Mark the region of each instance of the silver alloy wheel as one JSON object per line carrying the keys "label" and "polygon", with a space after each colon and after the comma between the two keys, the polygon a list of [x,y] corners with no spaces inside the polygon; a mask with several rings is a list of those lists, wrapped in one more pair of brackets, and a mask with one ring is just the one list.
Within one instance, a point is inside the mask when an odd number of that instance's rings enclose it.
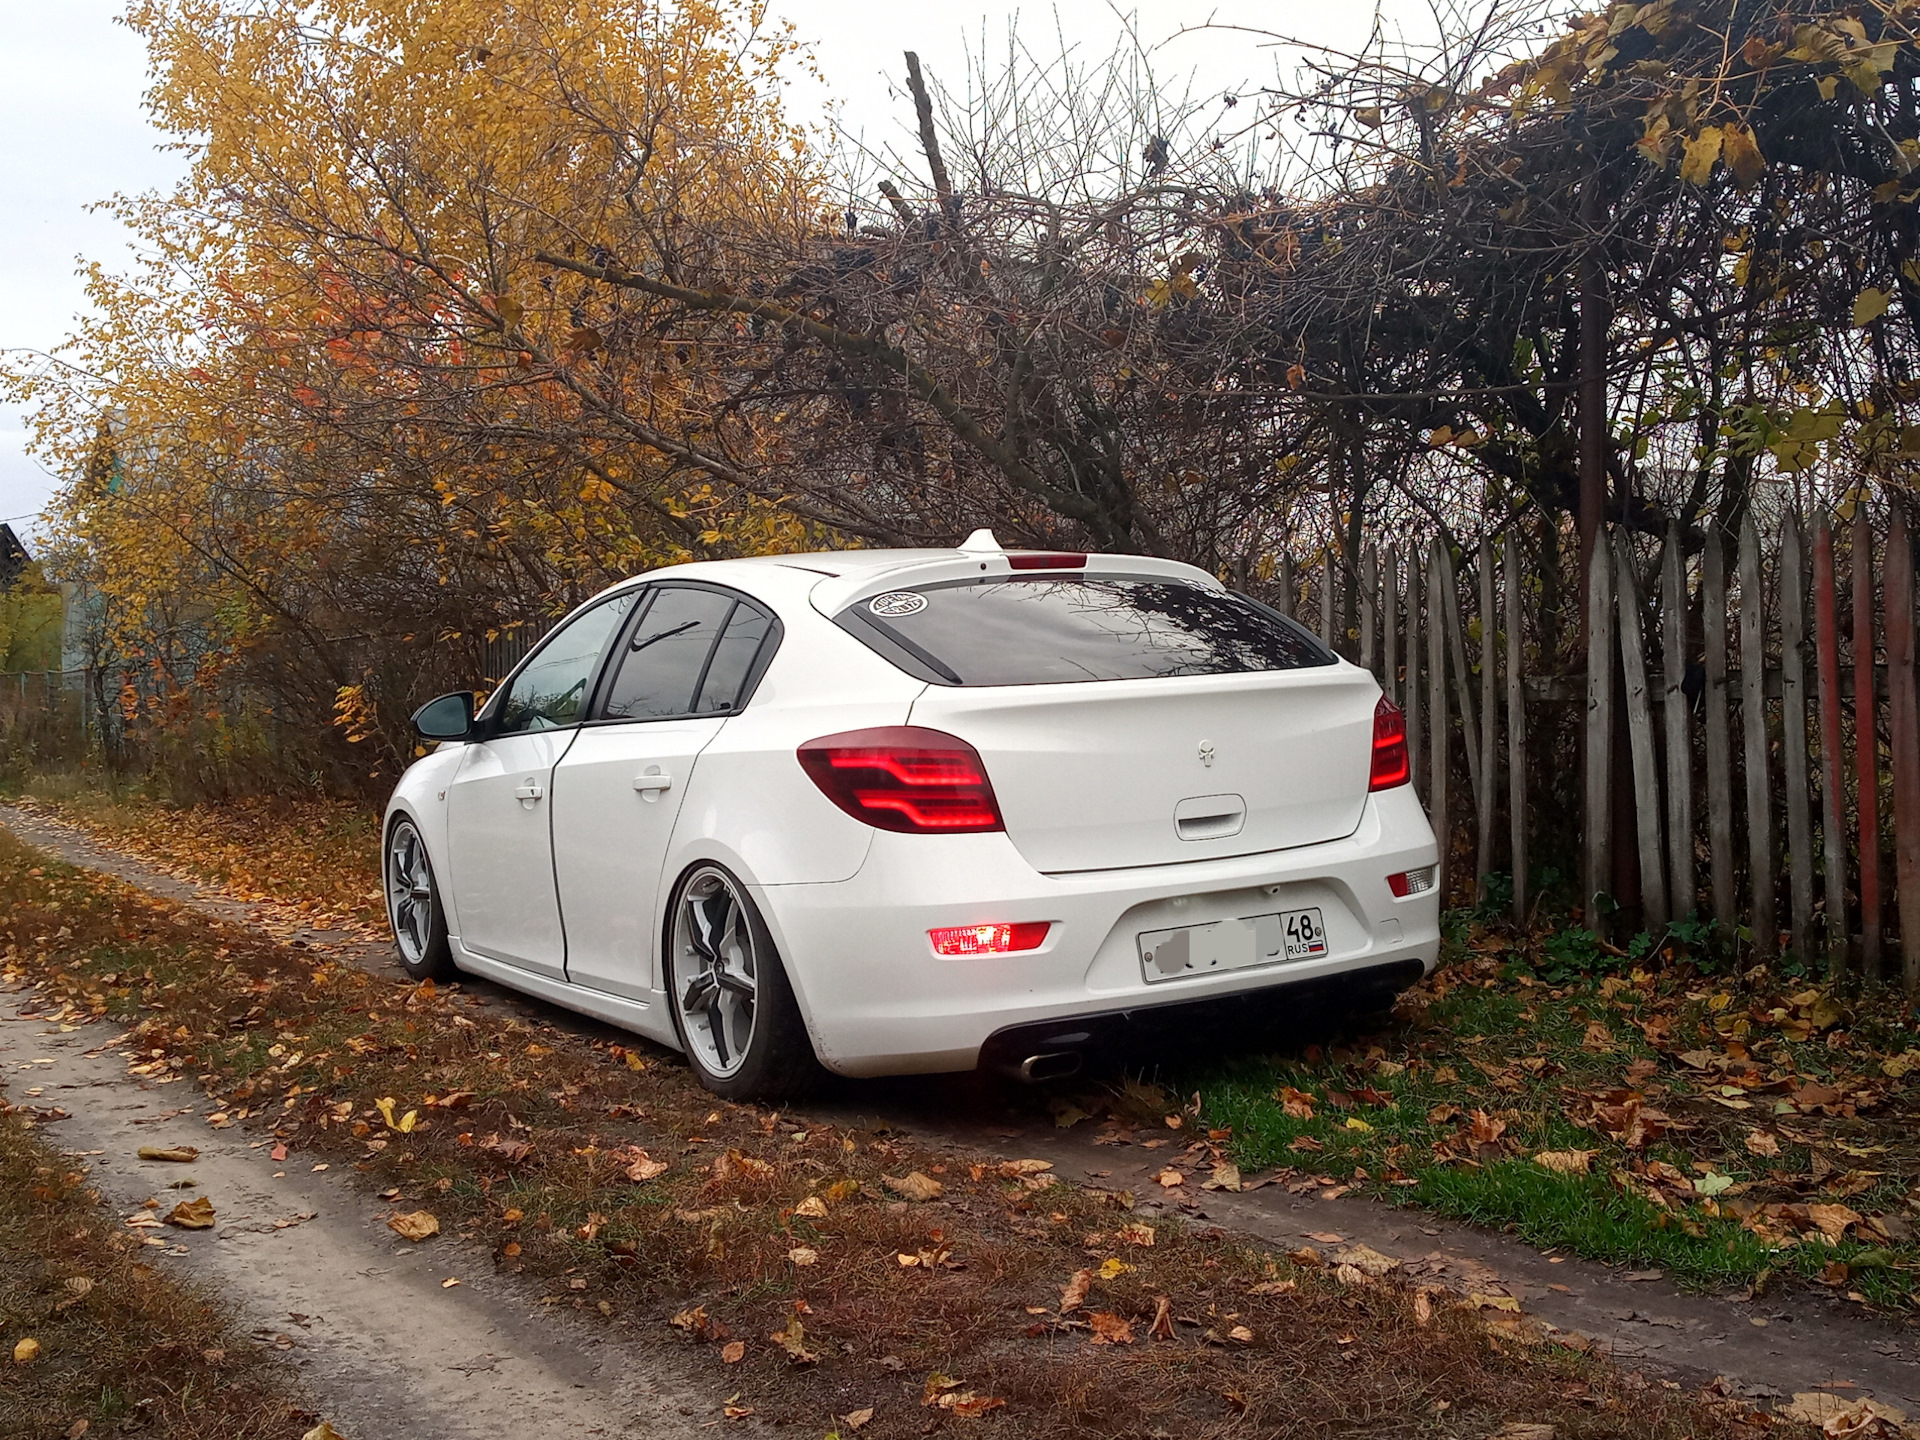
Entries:
{"label": "silver alloy wheel", "polygon": [[752,1044],[757,1011],[759,966],[754,925],[733,879],[714,867],[704,867],[695,872],[682,888],[673,926],[673,999],[687,1044],[707,1071],[717,1078],[728,1078],[740,1069]]}
{"label": "silver alloy wheel", "polygon": [[403,820],[396,825],[389,841],[386,870],[390,920],[399,948],[408,964],[416,966],[423,964],[433,934],[434,904],[431,871],[424,843],[413,823]]}

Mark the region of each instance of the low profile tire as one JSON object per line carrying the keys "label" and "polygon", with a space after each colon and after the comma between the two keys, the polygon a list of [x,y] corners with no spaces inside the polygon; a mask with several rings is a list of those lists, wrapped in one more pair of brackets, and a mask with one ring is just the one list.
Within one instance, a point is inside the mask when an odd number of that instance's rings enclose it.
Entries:
{"label": "low profile tire", "polygon": [[453,978],[457,972],[452,958],[444,912],[428,853],[416,825],[403,817],[392,826],[386,842],[384,870],[388,912],[402,969],[414,980],[445,980]]}
{"label": "low profile tire", "polygon": [[805,1092],[818,1080],[819,1068],[786,972],[765,924],[744,885],[722,867],[710,863],[696,866],[676,886],[668,915],[666,981],[675,1025],[691,1068],[705,1088],[729,1100],[788,1098]]}

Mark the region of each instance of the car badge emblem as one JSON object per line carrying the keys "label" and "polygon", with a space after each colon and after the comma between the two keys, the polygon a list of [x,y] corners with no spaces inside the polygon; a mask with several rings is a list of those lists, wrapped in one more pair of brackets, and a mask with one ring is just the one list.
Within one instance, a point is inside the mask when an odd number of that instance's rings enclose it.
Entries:
{"label": "car badge emblem", "polygon": [[915,614],[926,608],[928,602],[923,595],[909,592],[890,592],[876,597],[869,602],[869,612],[882,617],[902,617]]}
{"label": "car badge emblem", "polygon": [[1210,741],[1201,741],[1198,748],[1198,757],[1202,765],[1209,768],[1213,765],[1215,756],[1214,744]]}

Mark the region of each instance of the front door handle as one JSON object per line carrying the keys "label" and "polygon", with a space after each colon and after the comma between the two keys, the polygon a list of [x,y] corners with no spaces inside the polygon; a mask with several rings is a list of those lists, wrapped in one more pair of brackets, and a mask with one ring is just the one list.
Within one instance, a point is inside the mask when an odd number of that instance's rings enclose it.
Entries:
{"label": "front door handle", "polygon": [[649,794],[649,798],[653,798],[660,792],[669,789],[673,783],[670,775],[656,770],[635,776],[633,780],[633,788],[638,792]]}
{"label": "front door handle", "polygon": [[544,795],[544,787],[530,779],[516,788],[515,794],[517,798],[524,802],[538,802]]}

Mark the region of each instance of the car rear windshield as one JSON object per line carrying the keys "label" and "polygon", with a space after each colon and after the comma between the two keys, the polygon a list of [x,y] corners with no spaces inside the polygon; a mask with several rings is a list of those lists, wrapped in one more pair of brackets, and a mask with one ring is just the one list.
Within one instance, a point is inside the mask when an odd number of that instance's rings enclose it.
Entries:
{"label": "car rear windshield", "polygon": [[967,686],[1022,685],[1284,670],[1330,665],[1337,658],[1301,627],[1267,607],[1241,596],[1161,578],[1081,577],[996,578],[890,592],[858,602],[838,617],[842,626],[902,668],[934,683]]}

